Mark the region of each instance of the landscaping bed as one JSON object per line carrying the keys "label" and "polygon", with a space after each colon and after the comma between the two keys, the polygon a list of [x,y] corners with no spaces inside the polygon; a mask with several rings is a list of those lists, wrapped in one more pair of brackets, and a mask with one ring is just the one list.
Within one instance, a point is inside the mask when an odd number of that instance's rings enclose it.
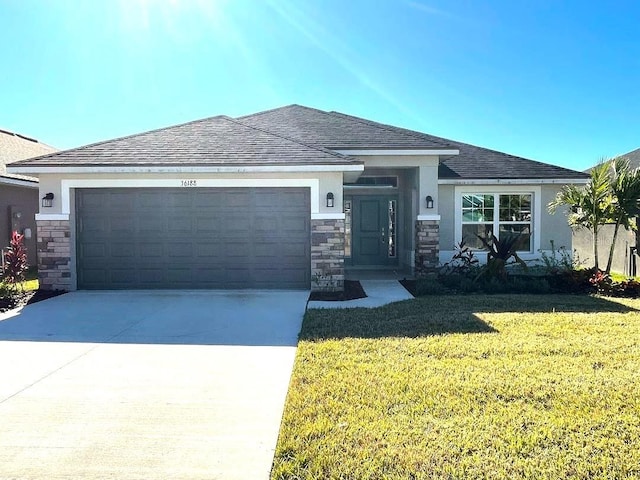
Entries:
{"label": "landscaping bed", "polygon": [[31,290],[29,291],[19,292],[8,295],[0,296],[0,313],[16,308],[54,297],[66,293],[65,291],[59,290]]}
{"label": "landscaping bed", "polygon": [[273,466],[272,479],[336,479],[481,478],[504,479],[535,478],[640,478],[640,376],[640,300],[573,295],[441,295],[415,299],[375,309],[309,310],[305,316]]}
{"label": "landscaping bed", "polygon": [[345,280],[344,283],[344,291],[340,292],[311,292],[309,299],[311,301],[340,301],[353,300],[367,297],[359,281]]}

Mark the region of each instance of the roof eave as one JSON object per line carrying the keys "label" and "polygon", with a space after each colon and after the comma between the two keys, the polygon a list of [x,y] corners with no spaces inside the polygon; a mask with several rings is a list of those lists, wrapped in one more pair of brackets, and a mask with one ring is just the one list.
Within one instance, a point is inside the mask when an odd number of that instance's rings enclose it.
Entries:
{"label": "roof eave", "polygon": [[332,171],[336,172],[363,171],[364,167],[363,162],[339,162],[333,163],[275,165],[263,164],[214,165],[146,165],[141,164],[135,165],[29,165],[9,167],[12,173],[33,173],[42,174],[65,173],[264,173],[275,172],[280,173],[323,172]]}
{"label": "roof eave", "polygon": [[551,178],[548,177],[544,178],[442,178],[438,180],[438,184],[443,185],[514,185],[537,184],[562,185],[567,184],[584,184],[590,179],[583,177],[565,177]]}
{"label": "roof eave", "polygon": [[0,175],[0,184],[7,185],[18,186],[37,189],[39,185],[38,179],[33,179],[19,178],[8,175]]}
{"label": "roof eave", "polygon": [[369,156],[378,155],[382,156],[386,155],[391,156],[404,156],[427,155],[436,155],[440,156],[449,155],[459,155],[459,149],[427,148],[365,148],[360,147],[358,148],[333,148],[333,150],[343,155],[355,156]]}

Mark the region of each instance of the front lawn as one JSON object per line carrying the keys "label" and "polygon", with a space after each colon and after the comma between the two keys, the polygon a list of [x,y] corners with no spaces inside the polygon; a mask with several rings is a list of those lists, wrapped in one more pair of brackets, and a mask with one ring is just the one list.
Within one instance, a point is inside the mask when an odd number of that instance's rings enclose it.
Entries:
{"label": "front lawn", "polygon": [[582,296],[473,295],[469,296],[431,296],[374,309],[309,310],[305,317],[272,472],[272,479],[411,479],[442,478],[535,479],[640,478],[640,300],[610,299]]}

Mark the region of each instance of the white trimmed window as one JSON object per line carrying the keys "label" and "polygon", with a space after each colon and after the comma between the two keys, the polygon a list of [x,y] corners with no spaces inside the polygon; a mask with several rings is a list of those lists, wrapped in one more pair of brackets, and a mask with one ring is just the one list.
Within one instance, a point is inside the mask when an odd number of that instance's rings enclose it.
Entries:
{"label": "white trimmed window", "polygon": [[461,221],[461,237],[469,247],[476,249],[482,249],[483,245],[478,236],[488,238],[493,234],[499,239],[511,235],[523,234],[518,251],[533,252],[533,233],[534,229],[532,212],[533,198],[533,193],[505,193],[463,192],[461,196],[460,207],[458,214]]}

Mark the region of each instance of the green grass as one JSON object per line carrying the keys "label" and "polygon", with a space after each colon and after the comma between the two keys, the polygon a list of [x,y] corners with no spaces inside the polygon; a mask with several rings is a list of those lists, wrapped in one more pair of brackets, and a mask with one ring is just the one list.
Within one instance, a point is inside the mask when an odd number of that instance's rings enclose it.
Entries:
{"label": "green grass", "polygon": [[630,275],[625,275],[620,273],[612,272],[610,275],[612,280],[617,282],[621,282],[630,279],[630,278],[636,281],[640,281],[640,277],[636,276],[637,277],[628,276]]}
{"label": "green grass", "polygon": [[640,478],[640,312],[640,300],[608,299],[583,296],[480,295],[427,297],[371,310],[309,310],[305,318],[272,472],[272,479],[407,479],[438,478],[537,479]]}
{"label": "green grass", "polygon": [[[31,267],[27,272],[25,276],[25,281],[20,284],[19,289],[21,288],[24,291],[33,291],[38,290],[39,286],[37,269]],[[9,286],[4,282],[0,281],[0,291],[5,289]]]}

